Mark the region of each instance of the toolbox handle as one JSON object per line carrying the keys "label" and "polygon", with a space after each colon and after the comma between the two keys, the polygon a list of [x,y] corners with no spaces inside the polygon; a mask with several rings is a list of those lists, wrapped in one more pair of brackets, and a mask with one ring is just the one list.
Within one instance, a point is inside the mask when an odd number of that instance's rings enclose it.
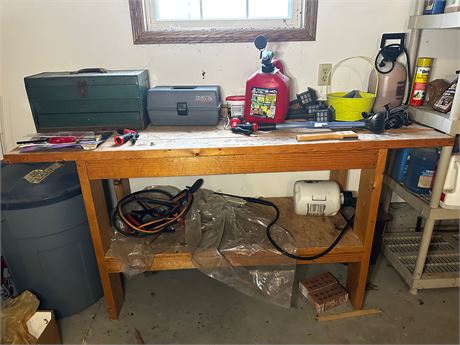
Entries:
{"label": "toolbox handle", "polygon": [[77,71],[72,72],[72,74],[76,74],[91,73],[108,73],[108,71],[106,69],[102,68],[85,68]]}

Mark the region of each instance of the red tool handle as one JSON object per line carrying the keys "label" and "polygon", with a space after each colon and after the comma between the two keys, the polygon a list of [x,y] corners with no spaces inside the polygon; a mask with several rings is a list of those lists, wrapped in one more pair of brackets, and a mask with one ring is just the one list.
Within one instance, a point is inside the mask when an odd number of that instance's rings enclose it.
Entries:
{"label": "red tool handle", "polygon": [[71,143],[76,143],[77,141],[77,137],[75,136],[58,136],[54,137],[51,137],[47,139],[47,142],[51,144]]}
{"label": "red tool handle", "polygon": [[121,145],[132,139],[134,135],[134,133],[127,133],[125,134],[116,136],[114,139],[115,144],[117,145]]}

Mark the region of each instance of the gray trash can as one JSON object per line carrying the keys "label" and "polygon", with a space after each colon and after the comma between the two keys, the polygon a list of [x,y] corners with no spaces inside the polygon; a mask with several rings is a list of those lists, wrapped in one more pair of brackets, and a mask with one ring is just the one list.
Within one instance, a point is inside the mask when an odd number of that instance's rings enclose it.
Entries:
{"label": "gray trash can", "polygon": [[75,163],[40,163],[38,164],[27,164],[1,165],[1,204],[2,208],[1,241],[2,255],[5,259],[19,293],[25,290],[30,290],[40,299],[40,309],[53,309],[58,317],[64,317],[80,311],[97,301],[102,295],[102,290],[76,169]]}

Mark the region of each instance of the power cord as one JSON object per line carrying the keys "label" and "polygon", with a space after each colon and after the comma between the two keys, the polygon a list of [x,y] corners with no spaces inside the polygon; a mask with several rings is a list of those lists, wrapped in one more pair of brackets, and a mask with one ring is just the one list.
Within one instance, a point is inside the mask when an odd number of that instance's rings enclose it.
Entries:
{"label": "power cord", "polygon": [[[198,179],[191,187],[187,187],[175,195],[160,189],[151,189],[138,191],[130,194],[119,201],[112,215],[112,224],[120,233],[126,236],[137,237],[143,237],[150,234],[156,234],[162,232],[174,232],[173,224],[182,220],[189,209],[193,201],[193,194],[203,185],[203,179]],[[159,194],[163,197],[152,197],[152,194]],[[142,209],[132,209],[133,204]]]}
{"label": "power cord", "polygon": [[214,194],[237,198],[244,200],[248,202],[259,204],[271,207],[275,210],[276,213],[274,219],[267,225],[266,230],[266,234],[269,240],[274,247],[280,252],[284,255],[290,258],[301,261],[309,261],[317,259],[324,256],[334,249],[343,237],[347,231],[352,225],[354,220],[354,215],[348,219],[341,211],[342,216],[346,219],[346,224],[341,230],[337,237],[330,246],[320,253],[310,256],[301,256],[293,254],[289,252],[280,246],[272,236],[271,231],[272,227],[276,224],[279,219],[280,213],[279,208],[273,203],[267,200],[256,198],[246,197],[229,194],[215,192]]}
{"label": "power cord", "polygon": [[[182,219],[189,209],[193,201],[193,195],[201,186],[204,180],[198,179],[192,186],[185,189],[174,195],[166,191],[159,189],[152,189],[139,191],[131,194],[121,199],[117,205],[112,215],[112,224],[120,233],[126,236],[137,237],[144,237],[150,234],[156,234],[162,232],[170,232],[174,231],[172,225]],[[342,215],[346,220],[346,224],[341,230],[337,237],[330,246],[320,253],[312,256],[301,256],[293,254],[289,252],[276,242],[271,233],[272,227],[279,221],[280,212],[278,207],[270,201],[258,198],[246,197],[229,194],[214,192],[214,194],[241,199],[253,203],[271,207],[275,210],[275,218],[266,226],[266,235],[273,246],[284,255],[295,260],[306,261],[314,260],[326,255],[336,247],[347,231],[353,224],[354,216],[347,218],[342,211]],[[128,211],[125,209],[134,204],[141,207],[141,209]],[[152,198],[151,193],[156,193],[161,195],[165,198]]]}

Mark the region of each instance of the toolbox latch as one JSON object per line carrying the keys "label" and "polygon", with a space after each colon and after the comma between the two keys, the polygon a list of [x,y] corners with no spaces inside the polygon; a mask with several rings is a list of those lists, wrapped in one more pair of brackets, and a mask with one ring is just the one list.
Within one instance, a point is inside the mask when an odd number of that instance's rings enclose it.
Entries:
{"label": "toolbox latch", "polygon": [[185,102],[177,102],[177,114],[180,116],[184,116],[188,115],[188,110],[187,103]]}
{"label": "toolbox latch", "polygon": [[87,81],[77,81],[77,86],[79,94],[81,98],[87,98],[88,96],[88,85]]}

